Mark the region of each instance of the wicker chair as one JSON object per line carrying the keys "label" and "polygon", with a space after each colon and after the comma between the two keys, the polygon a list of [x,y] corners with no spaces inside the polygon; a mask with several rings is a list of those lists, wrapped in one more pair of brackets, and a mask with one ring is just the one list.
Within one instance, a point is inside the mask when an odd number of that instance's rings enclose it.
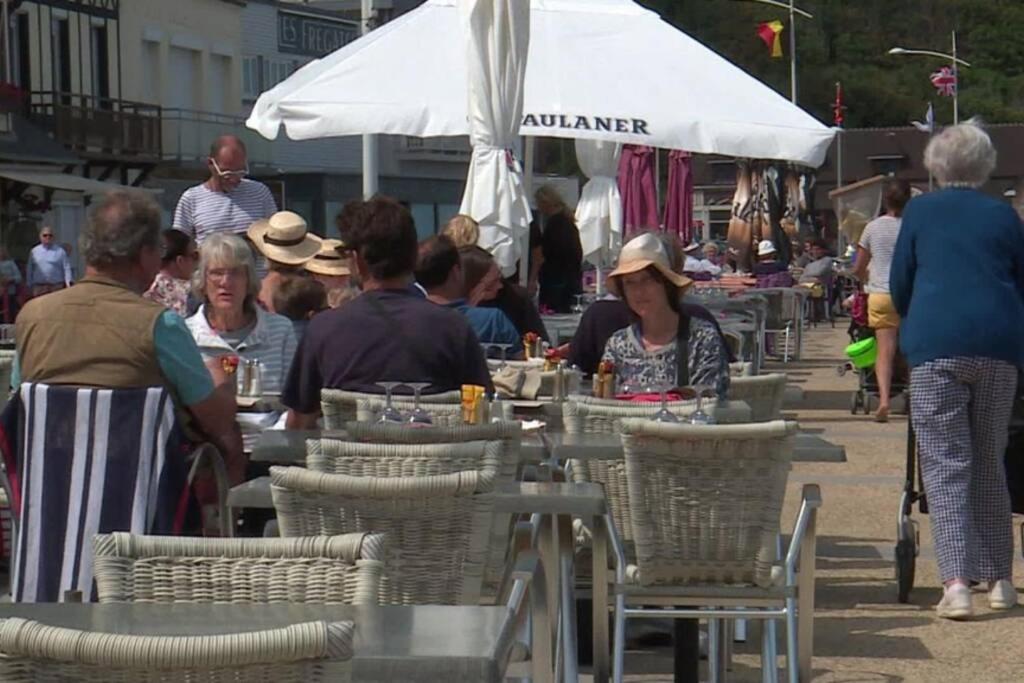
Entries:
{"label": "wicker chair", "polygon": [[[430,414],[435,427],[456,427],[464,424],[462,407],[461,402],[455,403],[428,403],[421,400],[421,408],[426,409]],[[376,422],[386,406],[386,399],[379,397],[360,398],[356,402],[356,413],[354,418],[357,422],[366,423]],[[513,421],[513,413],[511,401],[502,400],[494,403],[497,407],[498,414],[494,416],[504,421]],[[393,397],[392,406],[405,413],[411,412],[415,406],[414,402],[410,401],[399,400]]]}
{"label": "wicker chair", "polygon": [[386,604],[478,604],[492,523],[493,495],[496,473],[493,468],[466,470],[444,475],[384,478],[378,477],[360,477],[314,472],[301,468],[271,467],[271,488],[282,536],[288,537],[372,531],[387,534],[384,573],[381,582],[381,601]]}
{"label": "wicker chair", "polygon": [[0,681],[15,682],[63,681],[117,683],[239,680],[261,683],[298,683],[310,681],[350,680],[355,626],[353,622],[307,622],[271,630],[244,632],[229,635],[155,636],[111,634],[50,626],[21,618],[10,618],[0,621]]}
{"label": "wicker chair", "polygon": [[[356,420],[357,409],[356,402],[361,399],[382,399],[382,395],[356,392],[337,389],[321,389],[321,407],[325,429],[342,429],[346,423]],[[439,404],[461,404],[461,394],[458,390],[435,394],[426,394],[421,396],[421,404],[433,406]],[[393,401],[396,407],[403,410],[412,410],[414,403],[413,396],[401,395],[393,395]]]}
{"label": "wicker chair", "polygon": [[216,539],[139,536],[120,532],[95,536],[93,540],[96,583],[100,602],[192,603],[329,604],[377,605],[383,563],[383,536],[365,534],[279,539],[248,538],[242,539]]}
{"label": "wicker chair", "polygon": [[[814,600],[815,522],[821,496],[815,485],[805,486],[801,508],[783,566],[778,566],[779,523],[797,425],[791,422],[699,427],[639,420],[622,421],[625,464],[636,564],[630,566],[615,532],[612,537],[617,561],[615,658],[616,680],[622,680],[625,617],[650,616],[726,619],[749,617],[768,619],[761,653],[767,681],[776,676],[774,619],[786,618],[790,682],[799,680],[810,681]],[[645,609],[643,605],[657,605],[658,609]]]}
{"label": "wicker chair", "polygon": [[783,407],[787,378],[783,372],[763,375],[743,377],[732,377],[728,394],[729,400],[744,401],[751,407],[751,422],[762,422],[780,419]]}
{"label": "wicker chair", "polygon": [[753,362],[742,362],[729,363],[730,374],[731,378],[755,376]]}
{"label": "wicker chair", "polygon": [[[350,423],[346,429],[352,441],[330,439],[308,440],[306,466],[313,471],[361,477],[418,477],[444,475],[465,470],[489,468],[497,472],[497,481],[513,482],[518,479],[521,430],[519,423],[507,422],[478,426],[442,427],[412,429],[404,425]],[[513,526],[512,515],[494,515],[489,541],[483,592],[486,601],[494,602],[508,576],[509,544]]]}

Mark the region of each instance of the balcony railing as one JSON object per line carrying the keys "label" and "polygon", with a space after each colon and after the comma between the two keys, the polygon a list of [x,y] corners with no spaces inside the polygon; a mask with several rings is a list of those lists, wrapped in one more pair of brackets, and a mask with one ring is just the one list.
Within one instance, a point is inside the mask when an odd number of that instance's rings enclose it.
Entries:
{"label": "balcony railing", "polygon": [[53,134],[56,140],[84,156],[97,156],[107,158],[130,158],[136,160],[159,161],[162,156],[161,123],[161,110],[160,106],[81,94],[32,91],[28,99],[28,116]]}
{"label": "balcony railing", "polygon": [[236,135],[246,144],[249,166],[266,165],[272,164],[271,142],[245,126],[245,118],[212,112],[182,109],[164,109],[162,119],[163,159],[185,163],[192,162],[203,162],[209,155],[210,143],[219,136],[227,134]]}
{"label": "balcony railing", "polygon": [[471,157],[472,148],[467,137],[433,137],[429,138],[409,137],[403,137],[403,143],[399,152],[403,158],[408,159],[436,160],[462,162],[466,161]]}

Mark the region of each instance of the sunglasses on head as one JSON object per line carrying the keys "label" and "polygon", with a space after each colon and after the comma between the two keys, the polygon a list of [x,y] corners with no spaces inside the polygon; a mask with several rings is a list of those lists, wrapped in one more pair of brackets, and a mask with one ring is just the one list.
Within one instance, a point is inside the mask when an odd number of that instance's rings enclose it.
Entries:
{"label": "sunglasses on head", "polygon": [[212,156],[209,160],[218,176],[223,179],[236,178],[244,178],[249,175],[249,168],[247,164],[244,170],[222,170]]}

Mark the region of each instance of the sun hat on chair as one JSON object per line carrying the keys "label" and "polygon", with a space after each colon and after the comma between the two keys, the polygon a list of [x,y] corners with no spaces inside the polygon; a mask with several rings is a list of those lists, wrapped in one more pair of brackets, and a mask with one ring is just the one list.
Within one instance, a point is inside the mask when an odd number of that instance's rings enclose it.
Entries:
{"label": "sun hat on chair", "polygon": [[776,248],[771,240],[761,240],[758,245],[757,254],[759,257],[774,254],[777,252]]}
{"label": "sun hat on chair", "polygon": [[664,277],[675,286],[680,289],[684,289],[692,285],[692,280],[672,270],[670,266],[670,259],[663,242],[656,235],[648,233],[636,237],[624,245],[620,253],[617,267],[607,276],[607,289],[617,296],[621,297],[622,293],[619,281],[621,276],[641,271],[649,267],[653,267]]}
{"label": "sun hat on chair", "polygon": [[329,276],[347,276],[352,274],[348,259],[341,253],[345,246],[341,240],[327,238],[323,239],[319,252],[311,259],[305,263],[305,269],[309,272]]}
{"label": "sun hat on chair", "polygon": [[693,254],[699,252],[701,249],[701,243],[694,241],[685,246],[683,250],[684,254]]}
{"label": "sun hat on chair", "polygon": [[315,256],[320,249],[321,239],[308,231],[306,221],[296,213],[288,211],[280,211],[273,214],[270,218],[254,222],[247,230],[247,235],[257,249],[269,260],[288,265],[301,265]]}

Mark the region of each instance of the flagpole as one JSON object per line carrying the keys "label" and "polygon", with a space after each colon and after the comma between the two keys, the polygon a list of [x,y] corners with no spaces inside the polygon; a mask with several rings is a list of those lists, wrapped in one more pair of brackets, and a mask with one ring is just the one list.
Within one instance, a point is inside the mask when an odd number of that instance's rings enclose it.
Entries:
{"label": "flagpole", "polygon": [[796,42],[796,34],[795,11],[794,0],[789,0],[789,21],[790,19],[789,32],[790,51],[791,57],[790,61],[791,93],[791,100],[793,104],[797,104],[797,65]]}
{"label": "flagpole", "polygon": [[958,125],[959,119],[958,97],[960,85],[959,81],[957,52],[956,31],[952,30],[952,67],[955,79],[954,85],[953,102],[953,115],[954,125]]}

